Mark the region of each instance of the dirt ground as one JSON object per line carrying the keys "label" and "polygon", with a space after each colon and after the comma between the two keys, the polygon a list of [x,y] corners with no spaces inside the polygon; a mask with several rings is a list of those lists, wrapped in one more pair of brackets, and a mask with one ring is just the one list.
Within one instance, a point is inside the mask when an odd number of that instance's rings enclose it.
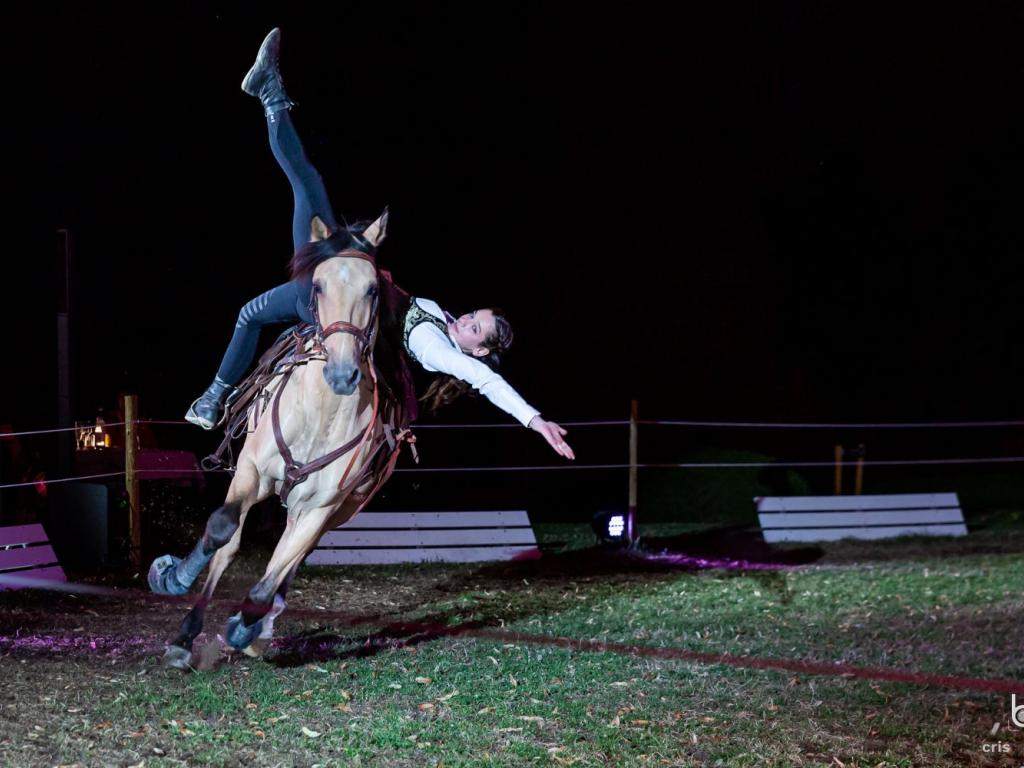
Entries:
{"label": "dirt ground", "polygon": [[[88,579],[71,572],[71,581],[85,584],[82,592],[28,590],[0,592],[0,765],[61,765],[61,755],[89,750],[98,765],[164,764],[159,743],[111,724],[93,715],[94,703],[115,701],[121,690],[148,680],[157,685],[168,676],[183,675],[162,665],[165,644],[175,633],[194,597],[162,598],[149,593],[143,572]],[[590,555],[576,551],[545,555],[541,561],[501,564],[393,566],[301,570],[288,596],[288,610],[278,622],[278,640],[268,657],[284,667],[318,662],[315,652],[307,657],[300,638],[325,628],[360,639],[400,615],[474,591],[490,590],[507,595],[526,579],[540,590],[531,610],[546,610],[544,593],[558,594],[575,585],[598,582],[605,586],[670,578],[681,569],[702,564],[656,560],[628,565],[596,550]],[[262,572],[267,553],[256,551],[239,558],[223,579],[207,615],[206,631],[197,638],[192,665],[200,669],[247,660],[240,655],[228,656],[216,635]],[[1016,552],[1023,546],[1019,537],[1003,540],[991,536],[976,543],[948,545],[955,551]],[[511,605],[506,614],[503,599],[491,606],[487,621],[495,626],[522,618]],[[817,562],[832,567],[854,567],[859,544],[849,552],[838,551]],[[817,560],[818,553],[795,547],[788,555],[790,562]],[[757,576],[769,590],[778,574],[769,569]],[[701,550],[701,538],[693,535],[687,541],[690,552]],[[743,548],[726,555],[758,555]],[[651,545],[676,543],[651,539]],[[390,634],[400,643],[401,631]]]}
{"label": "dirt ground", "polygon": [[[162,666],[165,644],[174,634],[195,596],[168,598],[150,594],[143,574],[124,574],[98,579],[70,573],[70,579],[85,590],[80,592],[25,590],[0,592],[0,765],[61,765],[60,755],[88,748],[99,765],[134,765],[157,754],[143,737],[134,745],[113,733],[114,726],[91,714],[94,702],[113,700],[126,685],[150,679],[155,683],[183,673]],[[604,579],[615,581],[650,580],[675,569],[642,568],[631,574],[615,568],[603,575],[599,566],[582,577],[576,574],[578,557],[518,563],[303,569],[288,594],[288,611],[278,620],[275,644],[266,657],[285,667],[317,662],[317,648],[303,644],[302,637],[327,628],[344,633],[349,625],[353,637],[364,637],[400,615],[470,590],[508,590],[526,577],[542,580],[554,595],[569,585]],[[217,635],[261,574],[267,553],[256,551],[239,558],[223,578],[208,613],[205,630],[195,641],[193,667],[207,669],[230,663],[248,663],[247,657],[227,652]],[[517,618],[514,611],[502,616],[500,606],[494,623]],[[389,633],[401,639],[402,631]]]}
{"label": "dirt ground", "polygon": [[[0,592],[0,765],[60,765],[61,757],[70,741],[86,742],[98,765],[129,765],[157,755],[160,747],[140,743],[136,761],[124,762],[131,751],[112,734],[113,726],[91,715],[94,702],[113,700],[124,685],[152,678],[155,685],[167,675],[182,675],[161,665],[165,644],[175,633],[194,597],[162,598],[149,593],[142,575],[125,574],[115,578],[87,580],[88,591],[81,593],[29,590]],[[289,616],[284,635],[329,623],[343,625],[345,616],[369,619],[447,594],[452,580],[470,571],[465,568],[433,568],[406,572],[401,580],[385,573],[371,583],[357,577],[341,583],[346,593],[339,594],[339,581],[310,575],[297,578],[289,597]],[[223,579],[207,616],[206,631],[196,639],[194,665],[205,667],[234,662],[242,656],[229,657],[216,635],[263,570],[258,553],[236,562]]]}

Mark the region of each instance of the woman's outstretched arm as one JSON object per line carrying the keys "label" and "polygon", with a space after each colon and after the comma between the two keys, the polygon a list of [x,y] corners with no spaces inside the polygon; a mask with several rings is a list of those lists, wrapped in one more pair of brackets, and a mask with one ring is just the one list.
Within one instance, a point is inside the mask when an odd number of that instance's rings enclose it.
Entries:
{"label": "woman's outstretched arm", "polygon": [[468,383],[499,408],[509,414],[525,426],[541,434],[558,454],[568,459],[574,459],[574,453],[563,438],[567,431],[555,423],[544,420],[537,409],[532,406],[501,376],[486,365],[473,357],[455,349],[450,341],[435,327],[425,323],[414,328],[409,338],[409,349],[426,370],[448,374]]}

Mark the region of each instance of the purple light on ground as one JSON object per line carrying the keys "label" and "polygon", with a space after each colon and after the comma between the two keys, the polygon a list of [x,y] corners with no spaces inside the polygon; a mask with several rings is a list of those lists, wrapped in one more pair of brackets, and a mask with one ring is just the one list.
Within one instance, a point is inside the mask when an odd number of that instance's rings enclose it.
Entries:
{"label": "purple light on ground", "polygon": [[793,570],[802,566],[786,564],[755,562],[739,559],[717,559],[696,557],[679,553],[665,551],[661,553],[628,553],[628,557],[647,562],[660,563],[684,568],[705,569],[720,569],[740,571],[747,570],[778,571]]}
{"label": "purple light on ground", "polygon": [[163,651],[164,643],[156,639],[136,637],[132,638],[113,635],[75,635],[18,634],[14,635],[0,635],[0,653],[73,654],[77,653],[100,654],[111,656],[121,656],[129,653],[138,654],[149,654]]}

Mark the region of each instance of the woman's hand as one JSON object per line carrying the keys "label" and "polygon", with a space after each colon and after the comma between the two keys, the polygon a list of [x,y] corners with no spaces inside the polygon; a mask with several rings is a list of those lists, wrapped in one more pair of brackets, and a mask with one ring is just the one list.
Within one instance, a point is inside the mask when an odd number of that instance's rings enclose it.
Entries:
{"label": "woman's hand", "polygon": [[544,420],[538,414],[529,422],[529,428],[541,434],[553,449],[560,455],[571,460],[575,458],[574,452],[562,437],[568,432],[556,423]]}

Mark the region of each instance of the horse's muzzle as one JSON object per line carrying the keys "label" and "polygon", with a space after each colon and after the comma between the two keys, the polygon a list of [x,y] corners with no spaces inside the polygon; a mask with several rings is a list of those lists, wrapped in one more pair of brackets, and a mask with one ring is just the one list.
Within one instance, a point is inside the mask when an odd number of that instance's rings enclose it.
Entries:
{"label": "horse's muzzle", "polygon": [[329,362],[325,367],[323,373],[326,383],[336,395],[346,396],[354,393],[361,379],[361,372],[359,367],[350,363],[339,363]]}

